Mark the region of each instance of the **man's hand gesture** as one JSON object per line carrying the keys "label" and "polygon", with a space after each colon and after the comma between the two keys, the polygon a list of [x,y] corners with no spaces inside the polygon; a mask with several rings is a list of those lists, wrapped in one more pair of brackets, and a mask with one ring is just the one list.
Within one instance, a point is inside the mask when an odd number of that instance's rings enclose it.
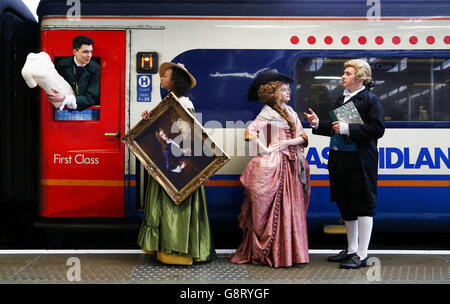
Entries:
{"label": "man's hand gesture", "polygon": [[308,109],[310,113],[303,112],[311,126],[315,126],[316,125],[318,121],[318,117],[315,113],[311,108]]}

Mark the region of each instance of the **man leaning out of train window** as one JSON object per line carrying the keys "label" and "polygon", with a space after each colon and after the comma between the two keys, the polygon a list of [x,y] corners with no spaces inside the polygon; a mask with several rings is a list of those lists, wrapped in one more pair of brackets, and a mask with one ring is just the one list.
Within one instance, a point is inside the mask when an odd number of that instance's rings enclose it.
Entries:
{"label": "man leaning out of train window", "polygon": [[75,95],[65,95],[53,88],[53,93],[46,93],[50,102],[62,102],[62,109],[64,106],[69,109],[81,111],[89,107],[99,104],[100,86],[100,65],[91,60],[93,53],[93,39],[86,36],[77,36],[72,40],[73,50],[73,56],[61,59],[56,65],[56,69],[61,76],[71,85]]}

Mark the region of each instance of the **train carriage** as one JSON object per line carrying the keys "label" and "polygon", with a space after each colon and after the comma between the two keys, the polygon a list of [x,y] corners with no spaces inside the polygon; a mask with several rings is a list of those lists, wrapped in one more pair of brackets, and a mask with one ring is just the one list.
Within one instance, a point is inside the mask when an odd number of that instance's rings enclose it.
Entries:
{"label": "train carriage", "polygon": [[330,202],[327,164],[329,138],[314,136],[302,112],[311,107],[322,117],[327,117],[332,101],[342,92],[340,86],[343,63],[350,58],[366,58],[372,68],[374,81],[372,90],[382,101],[385,113],[386,133],[379,141],[378,204],[375,231],[449,231],[450,227],[450,128],[449,86],[450,76],[450,19],[447,1],[356,1],[206,1],[68,1],[43,1],[38,8],[41,31],[41,50],[47,52],[54,62],[72,54],[71,40],[77,35],[87,35],[94,39],[94,60],[101,65],[100,105],[82,111],[56,110],[41,91],[41,179],[40,216],[44,219],[101,218],[124,218],[138,223],[142,218],[145,182],[148,175],[139,162],[119,139],[140,120],[140,112],[157,106],[165,92],[159,88],[158,62],[170,61],[184,64],[197,79],[197,86],[189,92],[189,98],[194,101],[197,118],[232,159],[205,184],[211,224],[230,223],[237,226],[237,218],[243,198],[243,188],[238,179],[250,158],[244,138],[245,127],[258,113],[263,105],[246,101],[247,90],[255,75],[266,68],[273,68],[294,78],[291,106],[296,109],[310,139],[310,145],[305,151],[311,169],[312,193],[307,218],[309,231],[318,231],[339,221],[339,213],[335,204]]}

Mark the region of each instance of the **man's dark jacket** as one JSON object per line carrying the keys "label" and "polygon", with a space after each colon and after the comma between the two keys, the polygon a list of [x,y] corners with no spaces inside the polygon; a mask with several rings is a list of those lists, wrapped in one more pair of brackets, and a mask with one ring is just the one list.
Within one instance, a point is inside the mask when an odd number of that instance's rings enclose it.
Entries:
{"label": "man's dark jacket", "polygon": [[[378,151],[377,148],[377,140],[383,136],[385,131],[384,122],[384,114],[380,99],[375,95],[366,89],[353,96],[348,102],[353,101],[360,115],[365,124],[349,124],[349,138],[357,144],[357,146],[367,188],[369,194],[370,204],[374,207],[376,206],[377,194]],[[332,136],[334,133],[332,126],[331,121],[323,121],[319,119],[319,124],[318,129],[312,129],[313,134]],[[343,105],[344,96],[340,96],[335,102],[332,109],[335,109]],[[334,193],[333,189],[330,189],[331,196],[331,200],[335,201]]]}
{"label": "man's dark jacket", "polygon": [[58,72],[71,86],[76,95],[77,110],[81,111],[87,108],[95,105],[99,105],[100,87],[100,65],[92,60],[87,65],[84,71],[81,75],[78,84],[78,92],[76,92],[76,84],[74,70],[74,57],[62,58],[56,65],[56,69]]}

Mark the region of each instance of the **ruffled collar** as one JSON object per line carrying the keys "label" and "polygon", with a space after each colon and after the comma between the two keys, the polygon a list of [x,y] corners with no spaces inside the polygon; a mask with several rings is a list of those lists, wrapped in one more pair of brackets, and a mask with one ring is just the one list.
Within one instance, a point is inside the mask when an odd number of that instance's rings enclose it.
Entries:
{"label": "ruffled collar", "polygon": [[181,105],[187,109],[193,109],[194,111],[194,106],[193,104],[188,97],[182,96],[183,97],[179,97],[178,99]]}
{"label": "ruffled collar", "polygon": [[[285,129],[290,129],[290,127],[286,120],[276,111],[271,107],[267,105],[264,105],[264,106],[257,118],[263,120],[271,121],[272,123],[276,122],[279,126]],[[288,114],[293,121],[295,121],[295,116],[293,116],[294,110],[288,105],[282,104],[282,108],[286,109]]]}

